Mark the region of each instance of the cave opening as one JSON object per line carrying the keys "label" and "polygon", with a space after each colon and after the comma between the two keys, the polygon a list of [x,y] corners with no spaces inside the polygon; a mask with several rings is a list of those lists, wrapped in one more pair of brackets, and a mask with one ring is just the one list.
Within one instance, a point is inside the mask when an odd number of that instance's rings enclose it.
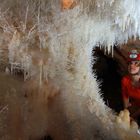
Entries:
{"label": "cave opening", "polygon": [[116,112],[120,112],[120,110],[123,110],[123,104],[121,90],[121,81],[122,77],[124,74],[121,69],[120,66],[119,62],[110,54],[105,54],[104,50],[100,49],[99,47],[95,47],[93,51],[93,54],[96,59],[94,64],[93,65],[93,70],[97,77],[97,81],[98,80],[100,84],[100,88],[103,99],[106,105],[108,106]]}

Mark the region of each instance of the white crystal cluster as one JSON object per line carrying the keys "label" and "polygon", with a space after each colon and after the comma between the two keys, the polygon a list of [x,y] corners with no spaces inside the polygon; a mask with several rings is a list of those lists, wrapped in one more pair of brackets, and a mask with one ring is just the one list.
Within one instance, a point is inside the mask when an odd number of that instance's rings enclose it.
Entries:
{"label": "white crystal cluster", "polygon": [[[69,135],[73,135],[72,139],[80,138],[89,139],[104,139],[102,138],[111,139],[126,139],[130,140],[139,138],[136,133],[136,128],[132,131],[123,127],[119,127],[118,125],[121,121],[121,117],[117,119],[117,124],[115,120],[116,116],[104,103],[100,93],[99,84],[96,80],[96,76],[92,72],[92,65],[94,62],[94,58],[92,58],[92,50],[95,45],[100,44],[105,47],[105,50],[109,52],[113,51],[113,45],[117,43],[121,44],[126,42],[130,38],[135,38],[140,35],[140,8],[139,10],[140,0],[76,0],[76,6],[72,9],[62,10],[61,1],[57,0],[48,1],[38,0],[31,1],[15,0],[0,0],[1,4],[0,23],[1,33],[0,45],[3,46],[4,44],[8,51],[7,53],[7,57],[9,65],[9,71],[13,74],[20,69],[23,73],[25,82],[35,79],[41,89],[44,83],[51,83],[53,87],[59,90],[63,100],[61,100],[64,105],[63,109],[70,127],[67,131],[71,130]],[[57,120],[50,120],[57,123]]]}

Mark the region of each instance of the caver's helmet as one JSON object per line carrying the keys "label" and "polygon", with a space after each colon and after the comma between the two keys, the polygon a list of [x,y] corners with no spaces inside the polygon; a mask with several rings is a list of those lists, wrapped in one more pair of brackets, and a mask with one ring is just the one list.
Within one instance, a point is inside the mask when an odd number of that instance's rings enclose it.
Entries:
{"label": "caver's helmet", "polygon": [[128,62],[135,61],[140,61],[140,53],[136,50],[131,50],[128,55]]}
{"label": "caver's helmet", "polygon": [[[130,63],[135,61],[138,65],[136,66],[140,66],[140,53],[136,50],[132,50],[129,52],[128,59],[128,64],[130,64]],[[139,71],[133,74],[130,75],[140,75],[140,68]]]}

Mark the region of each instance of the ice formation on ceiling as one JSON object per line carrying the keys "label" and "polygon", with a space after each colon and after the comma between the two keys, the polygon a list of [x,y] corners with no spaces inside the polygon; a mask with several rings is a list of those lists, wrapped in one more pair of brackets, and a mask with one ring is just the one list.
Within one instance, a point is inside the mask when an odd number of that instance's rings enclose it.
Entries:
{"label": "ice formation on ceiling", "polygon": [[[76,3],[71,7],[72,4],[69,4],[71,8],[63,7],[64,1],[54,0],[49,1],[37,0],[31,1],[33,0],[13,0],[15,1],[7,0],[0,0],[1,4],[0,23],[1,32],[0,41],[1,50],[0,54],[2,63],[10,65],[9,70],[5,70],[13,74],[18,70],[23,71],[25,83],[29,81],[35,80],[40,89],[44,88],[45,83],[51,83],[51,86],[58,91],[62,98],[64,113],[66,117],[67,124],[69,124],[67,135],[69,139],[112,139],[116,140],[121,139],[140,139],[136,131],[138,126],[134,123],[130,125],[130,121],[129,114],[126,110],[117,117],[114,112],[105,105],[101,96],[99,86],[96,77],[92,71],[91,67],[94,62],[94,58],[92,58],[92,50],[95,45],[100,44],[106,46],[106,51],[111,52],[112,50],[113,44],[117,43],[121,44],[127,42],[128,39],[133,37],[135,38],[140,35],[140,9],[138,8],[140,4],[140,0],[76,0],[72,2]],[[57,120],[51,120],[59,124]],[[8,52],[4,54],[6,48]]]}

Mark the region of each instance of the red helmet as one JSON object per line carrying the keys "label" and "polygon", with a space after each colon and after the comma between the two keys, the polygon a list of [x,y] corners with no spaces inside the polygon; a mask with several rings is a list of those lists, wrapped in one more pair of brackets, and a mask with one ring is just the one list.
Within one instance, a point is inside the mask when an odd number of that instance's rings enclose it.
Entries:
{"label": "red helmet", "polygon": [[128,55],[128,62],[135,61],[140,61],[140,53],[136,50],[131,50]]}

